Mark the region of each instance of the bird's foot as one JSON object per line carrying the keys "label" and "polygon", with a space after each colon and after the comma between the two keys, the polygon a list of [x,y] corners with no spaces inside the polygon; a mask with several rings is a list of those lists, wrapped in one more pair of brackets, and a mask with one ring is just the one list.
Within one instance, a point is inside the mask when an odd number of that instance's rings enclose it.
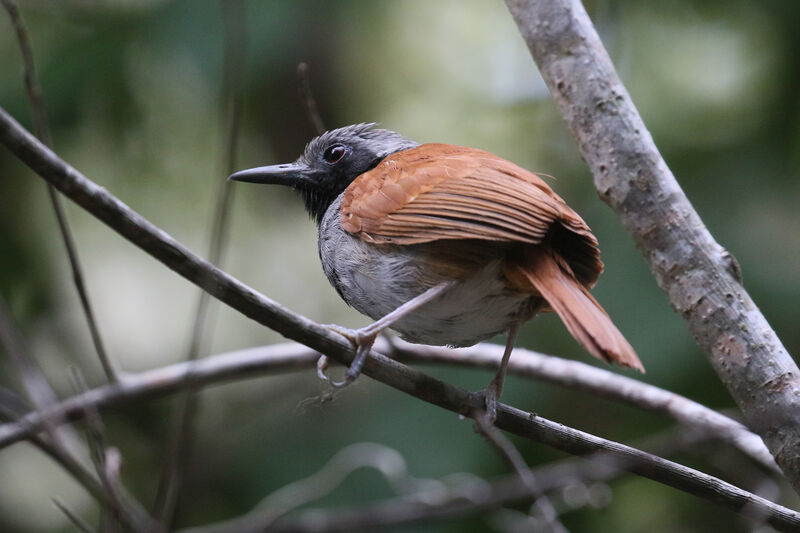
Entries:
{"label": "bird's foot", "polygon": [[482,391],[481,390],[484,401],[485,412],[486,420],[493,426],[497,416],[497,408],[502,388],[502,384],[495,379],[493,379],[487,388]]}
{"label": "bird's foot", "polygon": [[341,388],[346,386],[353,382],[360,374],[370,350],[380,330],[376,330],[371,326],[355,330],[347,328],[334,324],[327,324],[325,327],[347,338],[353,345],[356,350],[356,354],[347,371],[343,380],[337,381],[329,377],[326,373],[328,365],[328,357],[323,355],[317,362],[317,372],[320,379],[326,381],[332,386],[336,388]]}

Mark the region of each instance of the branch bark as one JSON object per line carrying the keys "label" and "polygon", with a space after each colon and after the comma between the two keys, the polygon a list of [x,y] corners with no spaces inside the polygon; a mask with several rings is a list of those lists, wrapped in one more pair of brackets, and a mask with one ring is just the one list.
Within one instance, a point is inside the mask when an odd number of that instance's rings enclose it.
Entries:
{"label": "branch bark", "polygon": [[649,264],[661,289],[667,294],[674,309],[681,314],[699,346],[708,354],[710,361],[745,416],[748,426],[761,435],[796,491],[800,490],[800,371],[742,285],[737,260],[714,240],[663,160],[601,42],[580,0],[505,0],[565,120],[593,174],[595,186],[602,199],[616,212]]}
{"label": "branch bark", "polygon": [[[693,400],[667,390],[581,362],[543,354],[517,347],[509,363],[509,372],[584,391],[639,408],[670,416],[686,426],[710,433],[715,437],[734,446],[772,472],[782,473],[760,437],[738,422]],[[448,363],[458,365],[496,369],[503,354],[503,346],[485,343],[456,350],[439,347],[415,345],[399,340],[392,340],[392,356],[403,361]]]}
{"label": "branch bark", "polygon": [[[230,306],[259,323],[331,357],[344,364],[350,364],[354,355],[353,347],[345,337],[285,308],[205,261],[66,163],[23,128],[0,107],[0,142],[43,178],[110,227],[176,272]],[[577,456],[602,451],[621,468],[734,510],[755,509],[767,517],[770,524],[784,531],[800,531],[800,514],[771,502],[714,477],[631,447],[576,430],[506,405],[498,404],[496,427]],[[466,416],[472,417],[484,412],[484,397],[443,382],[373,351],[363,366],[363,374],[417,398]],[[87,395],[106,393],[112,384],[70,399],[41,413],[46,419],[79,418]],[[128,387],[124,378],[117,388],[117,400],[137,391]],[[20,422],[23,435],[33,419],[25,416]]]}

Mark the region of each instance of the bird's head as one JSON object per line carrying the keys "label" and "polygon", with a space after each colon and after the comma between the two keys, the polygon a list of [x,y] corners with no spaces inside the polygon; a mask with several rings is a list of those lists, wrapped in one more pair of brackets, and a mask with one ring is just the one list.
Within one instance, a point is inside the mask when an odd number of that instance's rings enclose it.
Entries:
{"label": "bird's head", "polygon": [[382,160],[390,154],[415,147],[419,144],[405,138],[393,131],[375,128],[375,123],[363,123],[343,127],[323,133],[308,143],[302,155],[293,163],[259,167],[236,172],[230,176],[230,180],[258,183],[287,185],[300,192],[310,215],[319,223],[330,205],[356,177],[373,168]]}

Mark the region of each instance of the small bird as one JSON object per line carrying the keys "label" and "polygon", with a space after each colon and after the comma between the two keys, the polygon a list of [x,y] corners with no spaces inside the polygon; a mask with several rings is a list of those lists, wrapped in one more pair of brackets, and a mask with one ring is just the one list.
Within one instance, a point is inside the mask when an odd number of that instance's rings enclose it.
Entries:
{"label": "small bird", "polygon": [[326,277],[346,303],[378,322],[347,334],[359,348],[343,382],[333,384],[346,385],[358,375],[377,333],[389,326],[408,342],[433,345],[468,346],[508,331],[505,352],[499,370],[486,392],[487,410],[493,418],[518,327],[539,312],[555,311],[574,338],[595,358],[645,371],[636,353],[589,291],[603,269],[597,241],[584,221],[537,175],[484,150],[445,144],[420,144],[368,122],[328,131],[309,142],[301,156],[293,163],[253,168],[232,174],[230,180],[291,186],[300,193],[308,212],[318,225],[318,250]]}

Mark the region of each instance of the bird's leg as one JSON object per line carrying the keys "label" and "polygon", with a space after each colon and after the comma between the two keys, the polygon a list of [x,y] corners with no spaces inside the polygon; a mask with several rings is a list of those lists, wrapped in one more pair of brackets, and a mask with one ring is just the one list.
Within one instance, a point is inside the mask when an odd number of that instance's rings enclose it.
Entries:
{"label": "bird's leg", "polygon": [[360,375],[362,369],[367,356],[376,338],[381,331],[442,294],[457,284],[457,281],[446,281],[430,288],[366,327],[356,330],[349,330],[336,326],[328,326],[333,330],[347,337],[357,348],[356,354],[342,381],[334,381],[323,373],[327,366],[327,357],[323,355],[317,365],[319,376],[329,382],[334,387],[343,387],[347,385]]}
{"label": "bird's leg", "polygon": [[497,403],[501,395],[507,367],[517,334],[521,326],[522,320],[515,320],[509,329],[506,345],[499,369],[487,388],[485,392],[485,400],[486,412],[489,422],[493,424],[496,418],[497,408]]}

